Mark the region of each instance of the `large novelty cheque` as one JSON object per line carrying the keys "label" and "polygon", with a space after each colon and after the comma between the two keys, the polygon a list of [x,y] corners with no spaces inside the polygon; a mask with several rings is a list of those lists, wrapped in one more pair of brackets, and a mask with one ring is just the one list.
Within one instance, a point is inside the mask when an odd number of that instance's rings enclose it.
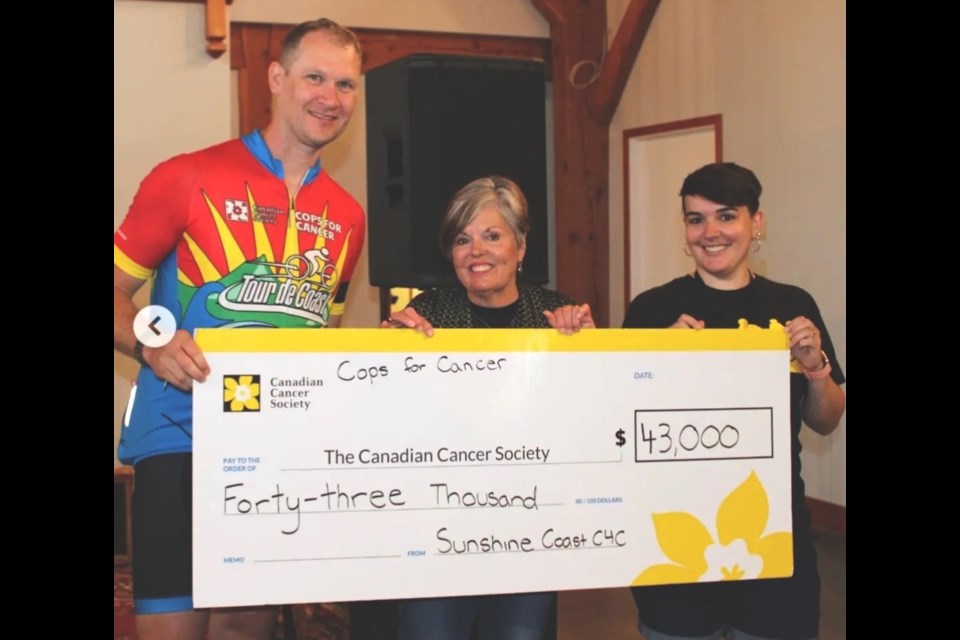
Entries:
{"label": "large novelty cheque", "polygon": [[431,339],[410,330],[199,330],[196,337],[213,371],[206,382],[194,386],[193,524],[194,602],[198,607],[441,596],[782,577],[792,575],[791,476],[788,343],[782,328],[735,330],[584,330],[570,337],[553,330],[437,330]]}

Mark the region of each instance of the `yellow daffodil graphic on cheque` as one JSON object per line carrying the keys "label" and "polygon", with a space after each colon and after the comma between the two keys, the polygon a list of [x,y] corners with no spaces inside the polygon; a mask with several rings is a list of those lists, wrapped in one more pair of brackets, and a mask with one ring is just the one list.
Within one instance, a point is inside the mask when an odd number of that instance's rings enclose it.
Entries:
{"label": "yellow daffodil graphic on cheque", "polygon": [[657,513],[652,516],[658,542],[662,551],[675,564],[659,564],[648,567],[635,578],[632,585],[637,586],[762,578],[787,577],[793,574],[793,551],[792,534],[785,532],[775,532],[764,535],[767,524],[769,509],[767,494],[755,472],[751,472],[749,477],[724,499],[717,512],[716,527],[718,539],[714,540],[706,526],[693,515],[685,512]]}
{"label": "yellow daffodil graphic on cheque", "polygon": [[259,397],[260,393],[259,375],[232,375],[224,377],[224,392],[223,399],[225,412],[260,411]]}

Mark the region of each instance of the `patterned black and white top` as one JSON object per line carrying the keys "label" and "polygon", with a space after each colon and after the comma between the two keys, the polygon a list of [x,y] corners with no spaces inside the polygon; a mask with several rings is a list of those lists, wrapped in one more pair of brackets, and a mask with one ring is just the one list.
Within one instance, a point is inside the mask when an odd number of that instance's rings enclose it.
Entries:
{"label": "patterned black and white top", "polygon": [[[466,290],[462,285],[448,288],[425,291],[412,300],[410,304],[415,310],[436,328],[478,328]],[[546,310],[552,311],[562,306],[575,304],[573,300],[558,292],[534,285],[518,284],[519,296],[516,316],[510,326],[517,328],[549,328],[549,324],[542,312]]]}

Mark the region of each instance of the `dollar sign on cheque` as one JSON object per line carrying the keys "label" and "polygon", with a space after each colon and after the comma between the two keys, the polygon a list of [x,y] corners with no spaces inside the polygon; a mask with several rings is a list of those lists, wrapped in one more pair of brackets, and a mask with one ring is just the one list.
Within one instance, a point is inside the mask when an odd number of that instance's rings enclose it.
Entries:
{"label": "dollar sign on cheque", "polygon": [[616,444],[619,448],[620,447],[624,446],[625,442],[624,433],[624,429],[619,429],[615,432]]}

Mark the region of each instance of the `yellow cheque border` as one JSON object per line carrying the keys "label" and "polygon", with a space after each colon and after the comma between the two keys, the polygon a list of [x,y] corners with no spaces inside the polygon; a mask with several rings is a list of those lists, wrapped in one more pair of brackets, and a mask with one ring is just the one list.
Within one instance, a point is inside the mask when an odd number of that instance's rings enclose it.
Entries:
{"label": "yellow cheque border", "polygon": [[789,344],[783,328],[763,329],[751,327],[743,329],[591,329],[567,337],[552,329],[437,329],[432,339],[412,330],[388,329],[201,329],[196,332],[196,341],[205,352],[250,353],[255,352],[426,352],[541,351],[573,352],[662,351],[731,351],[786,350]]}

